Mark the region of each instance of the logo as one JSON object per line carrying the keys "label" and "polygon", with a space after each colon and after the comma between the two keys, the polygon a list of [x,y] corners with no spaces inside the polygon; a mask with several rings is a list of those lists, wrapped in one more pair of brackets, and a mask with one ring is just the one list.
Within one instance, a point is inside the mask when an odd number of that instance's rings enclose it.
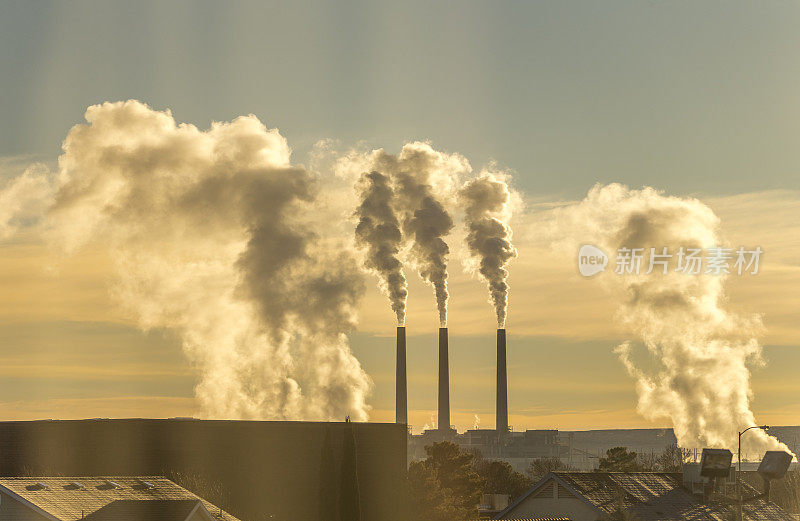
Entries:
{"label": "logo", "polygon": [[605,270],[608,263],[608,257],[605,252],[595,246],[589,244],[581,246],[578,255],[578,267],[580,274],[586,277],[590,277]]}

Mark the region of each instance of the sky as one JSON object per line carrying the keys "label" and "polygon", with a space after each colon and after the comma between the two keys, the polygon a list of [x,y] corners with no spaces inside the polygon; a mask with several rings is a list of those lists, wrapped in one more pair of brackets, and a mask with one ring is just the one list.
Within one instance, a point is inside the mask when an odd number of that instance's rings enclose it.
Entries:
{"label": "sky", "polygon": [[[491,162],[509,171],[529,210],[581,199],[595,183],[621,182],[635,188],[650,185],[671,195],[698,197],[720,216],[724,234],[736,244],[761,245],[767,253],[762,274],[730,280],[728,302],[732,308],[763,315],[766,365],[753,369],[754,411],[767,423],[796,424],[800,421],[798,287],[800,283],[800,153],[800,36],[796,29],[800,7],[797,3],[703,2],[231,2],[8,2],[0,5],[0,184],[36,161],[54,166],[69,128],[82,122],[88,105],[135,98],[202,129],[250,113],[288,138],[296,163],[306,164],[315,143],[327,138],[340,147],[360,146],[397,152],[406,141],[428,140],[438,149],[464,155],[476,169]],[[0,419],[196,415],[193,387],[197,379],[174,334],[166,330],[143,331],[115,304],[108,287],[114,275],[106,251],[89,248],[52,268],[46,246],[25,235],[0,244],[0,367]],[[514,223],[519,256],[512,266],[509,317],[509,399],[513,427],[563,429],[656,426],[637,414],[634,384],[612,349],[627,336],[614,318],[615,306],[599,285],[583,279],[547,249],[524,214]],[[458,267],[452,270],[450,323],[453,421],[458,428],[494,425],[494,322],[482,283]],[[394,323],[384,297],[370,284],[359,306],[360,323],[351,340],[354,352],[373,382],[371,419],[390,422],[394,416]],[[430,423],[435,407],[435,317],[430,311],[430,290],[411,276],[409,304],[409,421],[417,430]]]}

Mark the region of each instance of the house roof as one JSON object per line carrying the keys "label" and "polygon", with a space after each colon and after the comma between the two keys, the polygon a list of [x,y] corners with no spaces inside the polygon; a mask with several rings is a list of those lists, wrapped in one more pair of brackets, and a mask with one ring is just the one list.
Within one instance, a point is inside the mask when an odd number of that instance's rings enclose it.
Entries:
{"label": "house roof", "polygon": [[[106,476],[102,477],[8,477],[0,478],[0,489],[40,514],[53,521],[75,521],[83,518],[95,520],[117,519],[123,521],[142,518],[136,516],[143,513],[150,513],[146,518],[161,521],[185,520],[195,509],[201,508],[214,519],[222,521],[240,521],[233,516],[164,477],[148,476]],[[157,515],[170,517],[153,517]],[[185,512],[185,517],[179,517]]]}
{"label": "house roof", "polygon": [[[732,506],[718,501],[706,502],[700,501],[684,488],[681,473],[639,472],[635,473],[555,472],[547,475],[535,486],[498,515],[495,519],[502,519],[545,484],[554,479],[572,494],[581,499],[603,516],[613,514],[622,504],[636,519],[666,521],[725,521]],[[763,499],[756,499],[744,504],[745,518],[761,521],[791,521],[793,517],[776,505]],[[743,483],[743,494],[745,498],[754,498],[759,492]]]}

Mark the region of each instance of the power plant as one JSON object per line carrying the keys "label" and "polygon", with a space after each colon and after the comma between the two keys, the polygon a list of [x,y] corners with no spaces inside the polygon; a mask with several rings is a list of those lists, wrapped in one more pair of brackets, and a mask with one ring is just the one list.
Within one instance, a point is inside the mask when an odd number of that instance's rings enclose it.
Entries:
{"label": "power plant", "polygon": [[[507,337],[505,328],[497,328],[496,333],[497,365],[496,370],[496,423],[494,428],[475,428],[459,433],[451,426],[449,384],[449,347],[448,328],[442,326],[439,330],[438,343],[438,422],[434,428],[427,429],[417,435],[409,433],[408,455],[409,461],[426,458],[425,447],[435,442],[448,441],[456,443],[465,449],[477,451],[487,458],[502,459],[510,463],[520,472],[524,472],[532,458],[566,458],[569,450],[563,443],[557,430],[529,430],[522,432],[511,432],[508,416],[507,375]],[[406,345],[405,328],[398,328],[397,340],[397,418],[407,418],[405,359]]]}
{"label": "power plant", "polygon": [[[450,420],[449,374],[449,348],[448,327],[440,327],[438,341],[438,402],[437,431],[443,435],[452,430]],[[496,397],[496,432],[500,435],[509,432],[508,413],[507,378],[507,359],[506,328],[498,328],[496,332],[497,338]],[[398,326],[396,340],[396,423],[408,424],[406,352],[406,330],[404,326]]]}

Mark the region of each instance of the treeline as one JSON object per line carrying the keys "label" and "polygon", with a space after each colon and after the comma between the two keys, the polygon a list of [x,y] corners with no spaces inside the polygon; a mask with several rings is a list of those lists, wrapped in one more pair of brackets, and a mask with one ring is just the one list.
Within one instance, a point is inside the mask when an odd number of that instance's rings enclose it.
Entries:
{"label": "treeline", "polygon": [[[508,494],[512,501],[519,497],[550,472],[572,470],[558,458],[544,458],[532,460],[525,473],[516,472],[508,462],[483,458],[480,452],[463,451],[458,444],[445,441],[425,447],[427,457],[423,460],[412,462],[408,470],[408,492],[411,518],[423,521],[465,521],[478,519],[478,505],[483,494]],[[624,447],[616,447],[608,450],[605,457],[600,458],[598,472],[631,472],[644,471],[681,472],[681,464],[689,454],[677,447],[672,446],[657,454],[639,454],[629,451]]]}

